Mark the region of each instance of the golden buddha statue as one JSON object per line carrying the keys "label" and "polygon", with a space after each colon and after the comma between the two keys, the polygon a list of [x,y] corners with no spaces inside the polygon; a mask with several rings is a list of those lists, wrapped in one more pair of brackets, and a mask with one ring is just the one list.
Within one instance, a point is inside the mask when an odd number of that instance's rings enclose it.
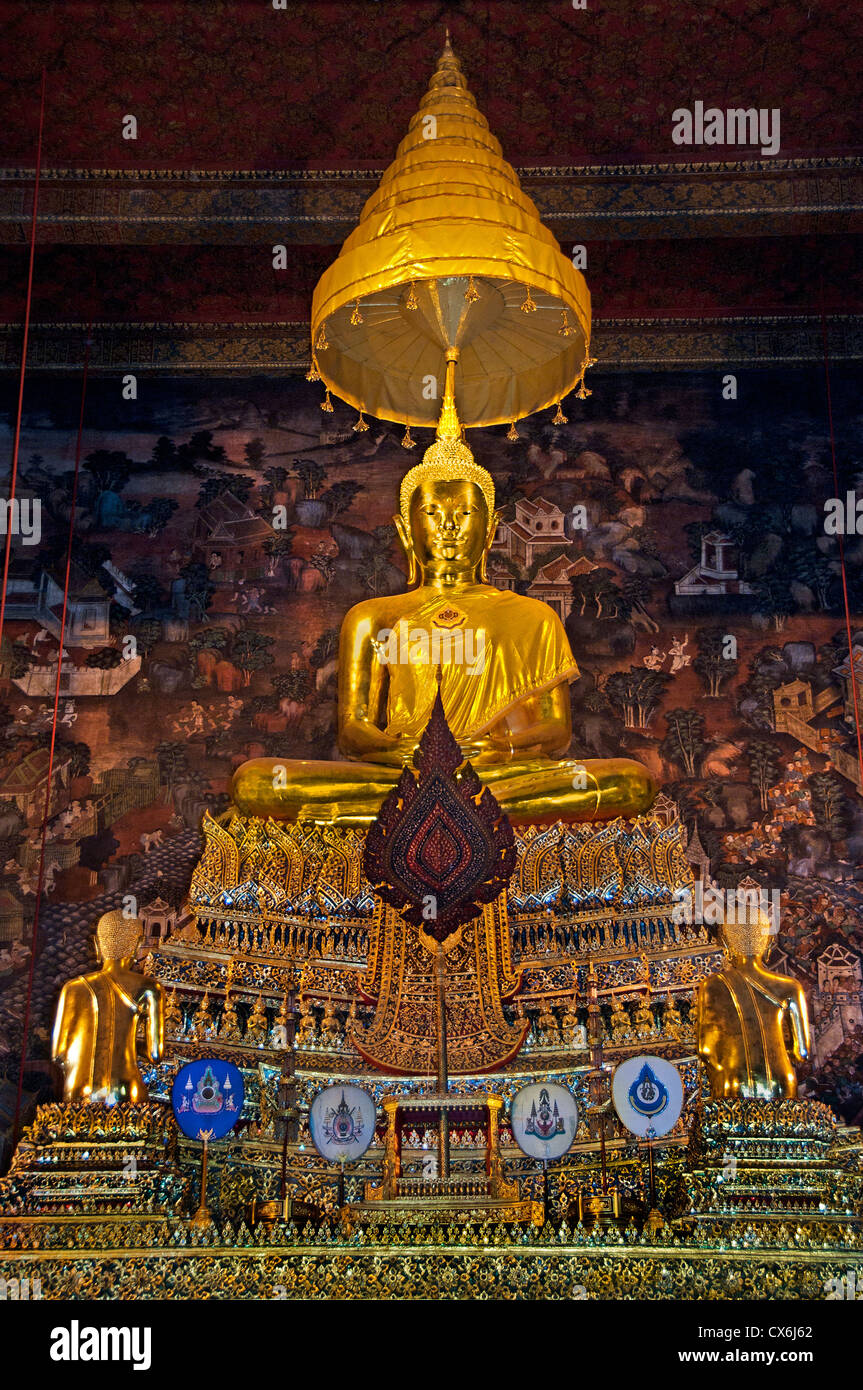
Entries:
{"label": "golden buddha statue", "polygon": [[268,1022],[262,995],[258,994],[255,999],[252,1010],[248,1018],[245,1037],[245,1044],[255,1046],[264,1046],[268,1036]]}
{"label": "golden buddha statue", "polygon": [[226,985],[224,1004],[219,1024],[218,1035],[221,1042],[240,1042],[242,1038],[235,1000],[231,992],[230,977]]}
{"label": "golden buddha statue", "polygon": [[622,1041],[628,1036],[631,1026],[630,1016],[623,1001],[619,996],[612,999],[612,1009],[610,1017],[611,1035],[614,1042]]}
{"label": "golden buddha statue", "polygon": [[322,1040],[325,1046],[336,1047],[341,1039],[342,1032],[336,1009],[335,1001],[329,996],[325,1001],[320,1030]]}
{"label": "golden buddha statue", "polygon": [[212,1037],[215,1032],[214,1020],[210,1006],[209,991],[205,989],[203,997],[199,1006],[193,1016],[192,1037],[196,1040],[203,1040]]}
{"label": "golden buddha statue", "polygon": [[296,1040],[298,1048],[311,1048],[317,1036],[317,1023],[310,998],[301,998],[300,1007],[300,1014],[297,1029]]}
{"label": "golden buddha statue", "polygon": [[676,1001],[672,994],[668,994],[665,999],[662,1016],[662,1033],[666,1038],[676,1041],[682,1039],[684,1032],[684,1022]]}
{"label": "golden buddha statue", "polygon": [[288,1045],[288,1005],[287,996],[283,995],[278,1012],[270,1032],[270,1046],[277,1049],[285,1049]]}
{"label": "golden buddha statue", "polygon": [[102,967],[98,971],[71,980],[63,986],[58,1001],[52,1039],[52,1056],[64,1070],[64,1101],[97,1103],[112,1106],[123,1102],[138,1103],[147,1101],[147,1092],[136,1059],[136,1038],[139,1021],[145,1020],[148,1057],[155,1062],[161,1058],[164,1044],[164,992],[159,982],[132,969],[142,934],[142,923],[136,918],[128,918],[118,909],[101,916],[96,929],[96,943]]}
{"label": "golden buddha statue", "polygon": [[791,978],[767,970],[762,962],[771,934],[769,917],[759,911],[753,921],[723,925],[722,932],[731,953],[731,965],[701,981],[696,996],[697,1050],[706,1065],[712,1099],[744,1097],[765,1100],[796,1097],[796,1076],[788,1045],[797,1061],[809,1055],[810,1033],[806,1000],[801,986]]}
{"label": "golden buddha statue", "polygon": [[653,1034],[655,1030],[655,1019],[650,1003],[650,998],[646,995],[638,1001],[633,1020],[637,1038],[645,1038]]}
{"label": "golden buddha statue", "polygon": [[176,986],[173,986],[167,1001],[165,1011],[165,1031],[168,1037],[178,1037],[182,1034],[184,1026],[184,1019],[182,1010],[177,997]]}
{"label": "golden buddha statue", "polygon": [[409,563],[409,592],[366,600],[351,608],[342,625],[339,659],[339,743],[347,761],[254,759],[241,765],[234,777],[231,794],[240,813],[284,820],[367,827],[411,759],[431,714],[439,683],[446,719],[464,754],[513,823],[604,820],[646,812],[657,788],[642,764],[626,758],[581,761],[567,755],[572,734],[568,685],[580,674],[561,621],[547,604],[488,584],[485,562],[498,524],[493,481],[464,444],[454,403],[454,352],[448,360],[446,394],[435,442],[402,481],[396,527]]}
{"label": "golden buddha statue", "polygon": [[537,1029],[538,1039],[541,1046],[551,1046],[558,1043],[560,1034],[558,1019],[552,1007],[550,999],[546,998],[542,1004],[537,1023]]}

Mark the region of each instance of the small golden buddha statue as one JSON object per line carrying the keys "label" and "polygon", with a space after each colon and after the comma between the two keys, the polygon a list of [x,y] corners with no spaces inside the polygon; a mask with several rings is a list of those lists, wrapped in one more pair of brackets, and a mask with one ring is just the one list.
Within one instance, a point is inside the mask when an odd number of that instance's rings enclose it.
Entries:
{"label": "small golden buddha statue", "polygon": [[184,1026],[184,1019],[182,1009],[177,998],[176,986],[173,986],[167,1001],[165,1011],[165,1032],[168,1037],[179,1037],[182,1033]]}
{"label": "small golden buddha statue", "polygon": [[235,1002],[230,990],[230,983],[226,985],[225,1001],[219,1025],[218,1034],[220,1041],[235,1043],[241,1041],[241,1032]]}
{"label": "small golden buddha statue", "polygon": [[613,1042],[623,1041],[628,1036],[631,1026],[629,1014],[621,998],[617,997],[613,999],[610,1021]]}
{"label": "small golden buddha statue", "polygon": [[198,1008],[193,1015],[193,1023],[192,1036],[196,1039],[203,1040],[212,1037],[215,1032],[214,1020],[211,1012],[208,989],[206,990]]}
{"label": "small golden buddha statue", "polygon": [[255,999],[253,1007],[247,1022],[245,1038],[246,1043],[253,1046],[263,1046],[267,1039],[268,1033],[268,1023],[262,994],[258,994]]}
{"label": "small golden buddha statue", "polygon": [[543,1001],[538,1019],[537,1028],[540,1045],[545,1046],[550,1046],[558,1043],[560,1036],[558,1019],[551,1005],[551,1001],[547,999]]}
{"label": "small golden buddha statue", "polygon": [[341,1037],[341,1028],[337,1014],[334,1000],[330,996],[325,1001],[321,1025],[321,1036],[324,1044],[331,1047],[336,1047]]}
{"label": "small golden buddha statue", "polygon": [[791,1056],[800,1061],[809,1055],[810,1033],[806,1001],[802,987],[791,978],[767,970],[762,961],[771,937],[770,920],[765,914],[757,910],[752,921],[722,925],[723,936],[731,954],[731,965],[701,981],[696,996],[697,1051],[706,1065],[712,1099],[744,1097],[765,1100],[796,1097],[797,1084]]}
{"label": "small golden buddha statue", "polygon": [[270,1044],[272,1048],[283,1049],[288,1047],[288,1011],[287,996],[283,995],[276,1018],[270,1032]]}
{"label": "small golden buddha statue", "polygon": [[655,1019],[650,1003],[649,996],[644,996],[638,1001],[633,1020],[637,1038],[644,1038],[652,1035],[655,1030]]}
{"label": "small golden buddha statue", "polygon": [[493,481],[464,444],[454,401],[453,360],[448,361],[444,404],[435,442],[401,482],[399,514],[393,519],[408,560],[408,592],[364,600],[349,611],[342,625],[339,658],[339,743],[346,761],[256,759],[242,764],[233,778],[232,797],[241,814],[367,827],[411,759],[429,720],[439,684],[448,725],[484,784],[488,785],[512,823],[605,820],[647,811],[657,788],[641,763],[625,758],[583,761],[567,756],[572,734],[568,686],[580,674],[560,618],[547,604],[488,584],[485,562],[498,525]]}
{"label": "small golden buddha statue", "polygon": [[139,1103],[147,1100],[147,1092],[136,1059],[136,1040],[139,1021],[145,1021],[148,1058],[155,1062],[161,1058],[164,1044],[164,992],[157,980],[134,971],[134,958],[144,929],[138,918],[128,918],[118,909],[101,916],[96,929],[96,942],[101,964],[99,971],[66,982],[58,1000],[52,1040],[52,1056],[64,1070],[64,1101],[97,1103],[112,1106],[124,1102]]}
{"label": "small golden buddha statue", "polygon": [[561,1022],[561,1030],[564,1040],[571,1043],[576,1035],[579,1024],[579,1019],[575,999],[572,995],[566,999]]}
{"label": "small golden buddha statue", "polygon": [[300,1002],[300,1014],[297,1029],[297,1046],[302,1049],[311,1047],[315,1039],[317,1031],[317,1024],[310,999],[306,997]]}
{"label": "small golden buddha statue", "polygon": [[662,1016],[662,1033],[670,1040],[677,1041],[682,1038],[684,1030],[684,1022],[673,995],[669,994],[665,999]]}

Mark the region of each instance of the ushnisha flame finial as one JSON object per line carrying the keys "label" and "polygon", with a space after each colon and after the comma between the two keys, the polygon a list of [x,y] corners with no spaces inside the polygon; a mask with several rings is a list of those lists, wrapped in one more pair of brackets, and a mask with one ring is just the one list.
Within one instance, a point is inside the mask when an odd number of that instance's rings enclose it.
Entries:
{"label": "ushnisha flame finial", "polygon": [[464,431],[459,419],[455,398],[455,368],[459,355],[458,348],[450,348],[446,354],[446,372],[443,402],[436,430],[436,440],[425,452],[422,462],[410,469],[403,479],[400,488],[400,512],[406,528],[410,529],[410,502],[416,488],[428,481],[448,481],[454,478],[461,478],[474,483],[480,488],[486,502],[490,519],[495,513],[495,494],[494,483],[490,473],[475,462],[472,452],[463,437]]}

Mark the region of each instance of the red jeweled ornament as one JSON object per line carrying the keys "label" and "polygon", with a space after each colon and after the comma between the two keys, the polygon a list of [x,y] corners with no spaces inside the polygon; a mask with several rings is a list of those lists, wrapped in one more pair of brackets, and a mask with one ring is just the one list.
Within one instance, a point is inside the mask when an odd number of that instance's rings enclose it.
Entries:
{"label": "red jeweled ornament", "polygon": [[483,788],[473,767],[465,759],[448,725],[438,690],[430,719],[414,755],[414,771],[405,766],[396,787],[389,793],[367,835],[364,860],[365,873],[382,899],[402,913],[405,920],[420,927],[441,942],[464,923],[480,915],[483,904],[493,901],[505,888],[515,868],[516,856],[513,832],[508,819],[489,789]]}

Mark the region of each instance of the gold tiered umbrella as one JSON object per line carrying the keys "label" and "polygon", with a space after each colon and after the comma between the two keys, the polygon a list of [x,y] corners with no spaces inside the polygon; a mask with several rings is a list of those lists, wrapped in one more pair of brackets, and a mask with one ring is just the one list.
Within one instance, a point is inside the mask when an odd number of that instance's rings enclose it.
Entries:
{"label": "gold tiered umbrella", "polygon": [[561,252],[555,238],[544,226],[471,95],[447,36],[444,53],[394,162],[365,206],[359,224],[316,287],[312,308],[313,363],[327,387],[363,412],[409,425],[435,425],[441,408],[447,360],[458,362],[455,389],[459,417],[465,427],[511,422],[559,401],[583,379],[590,338],[590,295],[583,277]]}

